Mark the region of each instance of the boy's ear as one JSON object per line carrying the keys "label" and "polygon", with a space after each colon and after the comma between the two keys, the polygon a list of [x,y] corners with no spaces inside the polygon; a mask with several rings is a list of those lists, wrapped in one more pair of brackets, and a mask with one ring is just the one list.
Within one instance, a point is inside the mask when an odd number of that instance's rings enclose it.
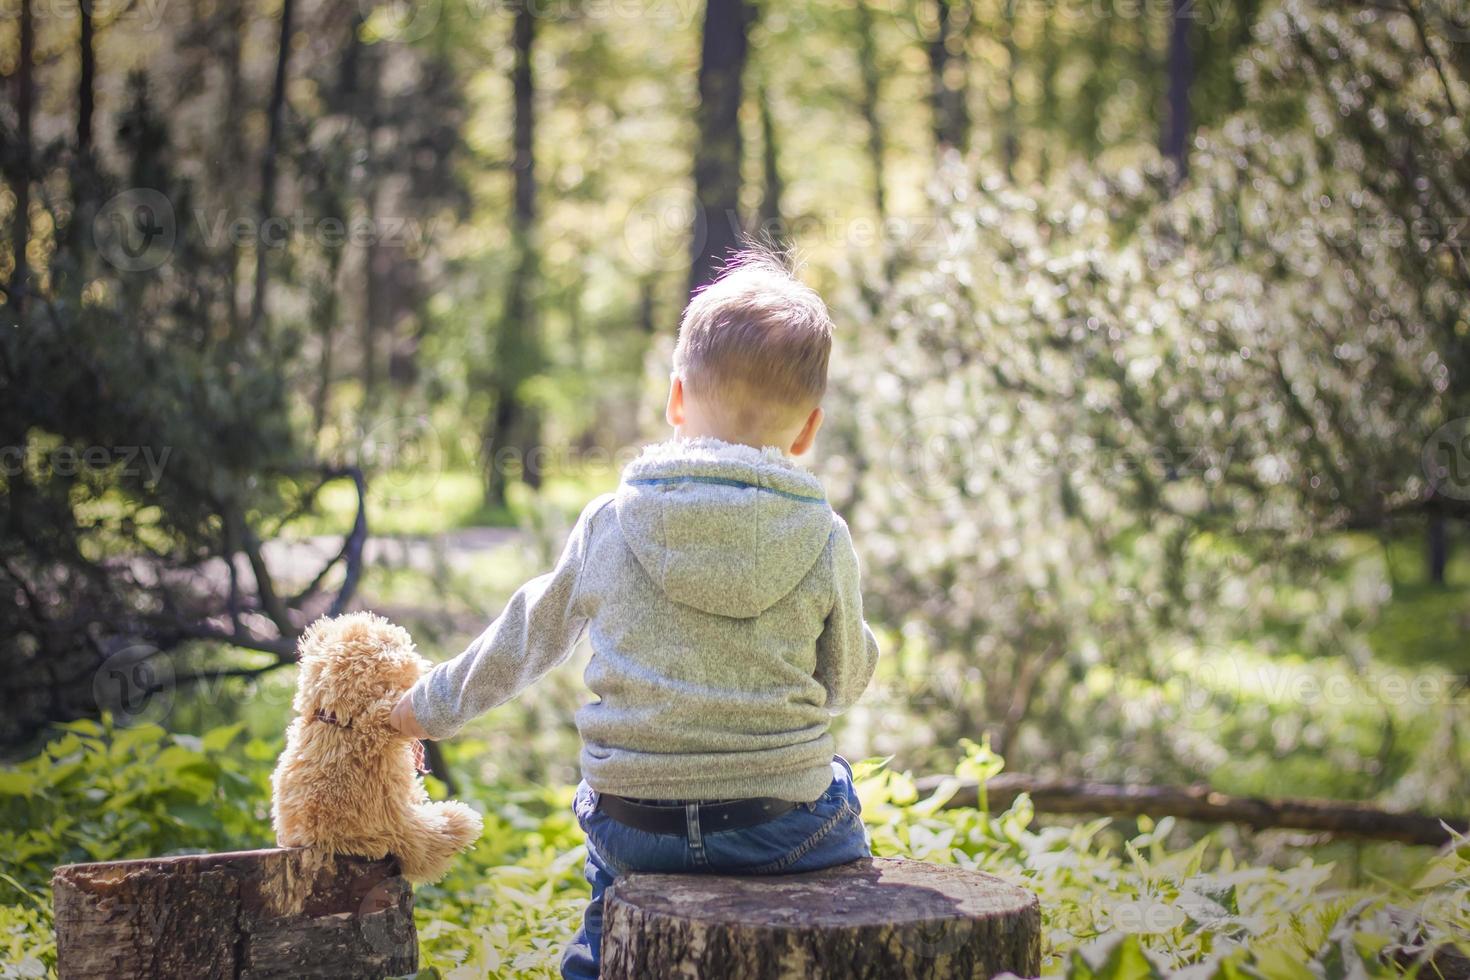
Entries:
{"label": "boy's ear", "polygon": [[824,412],[820,406],[813,409],[796,439],[792,444],[789,451],[792,456],[800,456],[809,450],[812,446],[824,420]]}
{"label": "boy's ear", "polygon": [[682,379],[676,374],[672,374],[670,388],[666,406],[666,422],[672,427],[677,427],[685,423],[684,388]]}

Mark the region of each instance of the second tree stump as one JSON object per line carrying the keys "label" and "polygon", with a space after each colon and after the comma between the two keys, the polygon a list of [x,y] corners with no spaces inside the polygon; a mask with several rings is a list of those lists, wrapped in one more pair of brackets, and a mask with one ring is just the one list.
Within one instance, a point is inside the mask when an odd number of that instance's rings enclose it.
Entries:
{"label": "second tree stump", "polygon": [[1007,972],[1034,977],[1040,968],[1040,912],[1036,896],[990,875],[950,866],[898,859],[868,859],[818,872],[770,877],[634,874],[618,879],[606,895],[601,975],[606,980],[627,980],[671,976],[709,980],[834,980],[852,978],[934,980],[987,977]]}

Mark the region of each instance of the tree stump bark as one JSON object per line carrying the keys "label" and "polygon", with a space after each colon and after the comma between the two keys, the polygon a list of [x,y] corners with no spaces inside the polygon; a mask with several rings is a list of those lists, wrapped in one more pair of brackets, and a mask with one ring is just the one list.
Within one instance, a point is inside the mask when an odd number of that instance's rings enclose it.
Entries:
{"label": "tree stump bark", "polygon": [[411,885],[400,875],[397,861],[328,856],[314,850],[297,848],[210,854],[62,866],[52,873],[58,969],[61,978],[249,978],[284,977],[379,978],[416,972],[418,958]]}
{"label": "tree stump bark", "polygon": [[1035,977],[1040,967],[1040,911],[1035,895],[986,874],[943,865],[899,859],[866,859],[823,871],[774,877],[634,874],[618,879],[605,896],[601,975],[606,980],[641,980],[648,977],[681,977],[705,980],[868,980],[946,980],[992,976],[1006,972]]}

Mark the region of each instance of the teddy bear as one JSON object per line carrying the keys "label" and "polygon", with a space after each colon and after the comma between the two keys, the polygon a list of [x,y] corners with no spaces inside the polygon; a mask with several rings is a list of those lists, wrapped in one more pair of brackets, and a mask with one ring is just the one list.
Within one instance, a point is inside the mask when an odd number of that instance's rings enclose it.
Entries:
{"label": "teddy bear", "polygon": [[476,842],[482,830],[482,816],[461,801],[430,802],[419,771],[423,745],[388,726],[392,707],[430,665],[416,651],[408,632],[373,613],[359,612],[319,620],[305,631],[299,646],[299,672],[286,744],[272,776],[272,820],[279,845],[286,847],[302,846],[378,859],[393,854],[409,882],[435,882],[446,873],[455,854]]}

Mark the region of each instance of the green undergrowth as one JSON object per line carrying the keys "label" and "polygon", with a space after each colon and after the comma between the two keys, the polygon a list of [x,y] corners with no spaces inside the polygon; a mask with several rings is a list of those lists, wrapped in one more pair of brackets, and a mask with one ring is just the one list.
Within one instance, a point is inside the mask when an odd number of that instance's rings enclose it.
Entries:
{"label": "green undergrowth", "polygon": [[[366,503],[369,530],[373,535],[416,536],[441,534],[477,527],[519,527],[536,520],[536,511],[549,507],[574,518],[588,501],[616,486],[616,472],[603,466],[549,473],[539,491],[533,492],[520,482],[510,483],[505,504],[495,506],[485,501],[483,476],[472,468],[425,468],[376,474],[369,480]],[[289,525],[289,535],[342,534],[351,527],[357,511],[357,493],[349,481],[341,480],[324,486],[317,497],[317,509]]]}
{"label": "green undergrowth", "polygon": [[[1003,762],[984,747],[966,742],[952,782],[922,797],[910,776],[873,759],[858,765],[859,789],[875,853],[977,868],[1036,892],[1042,905],[1045,972],[1068,977],[1151,977],[1181,970],[1200,978],[1402,975],[1438,948],[1441,958],[1457,940],[1461,954],[1470,954],[1470,838],[1438,854],[1423,848],[1404,883],[1374,880],[1357,887],[1337,886],[1332,865],[1307,856],[1285,867],[1241,866],[1216,832],[1192,840],[1171,819],[1141,820],[1124,836],[1105,819],[1061,824],[1038,818],[1024,795],[1005,811],[945,806],[961,779],[985,779],[999,772]],[[268,774],[280,745],[229,726],[194,735],[170,733],[150,724],[120,730],[106,723],[73,723],[35,757],[0,772],[0,977],[54,976],[48,879],[56,864],[268,845]],[[417,916],[424,974],[444,977],[554,977],[562,946],[575,927],[588,891],[582,876],[583,841],[569,809],[573,787],[471,783],[459,792],[486,814],[485,835],[444,882],[418,890]]]}

